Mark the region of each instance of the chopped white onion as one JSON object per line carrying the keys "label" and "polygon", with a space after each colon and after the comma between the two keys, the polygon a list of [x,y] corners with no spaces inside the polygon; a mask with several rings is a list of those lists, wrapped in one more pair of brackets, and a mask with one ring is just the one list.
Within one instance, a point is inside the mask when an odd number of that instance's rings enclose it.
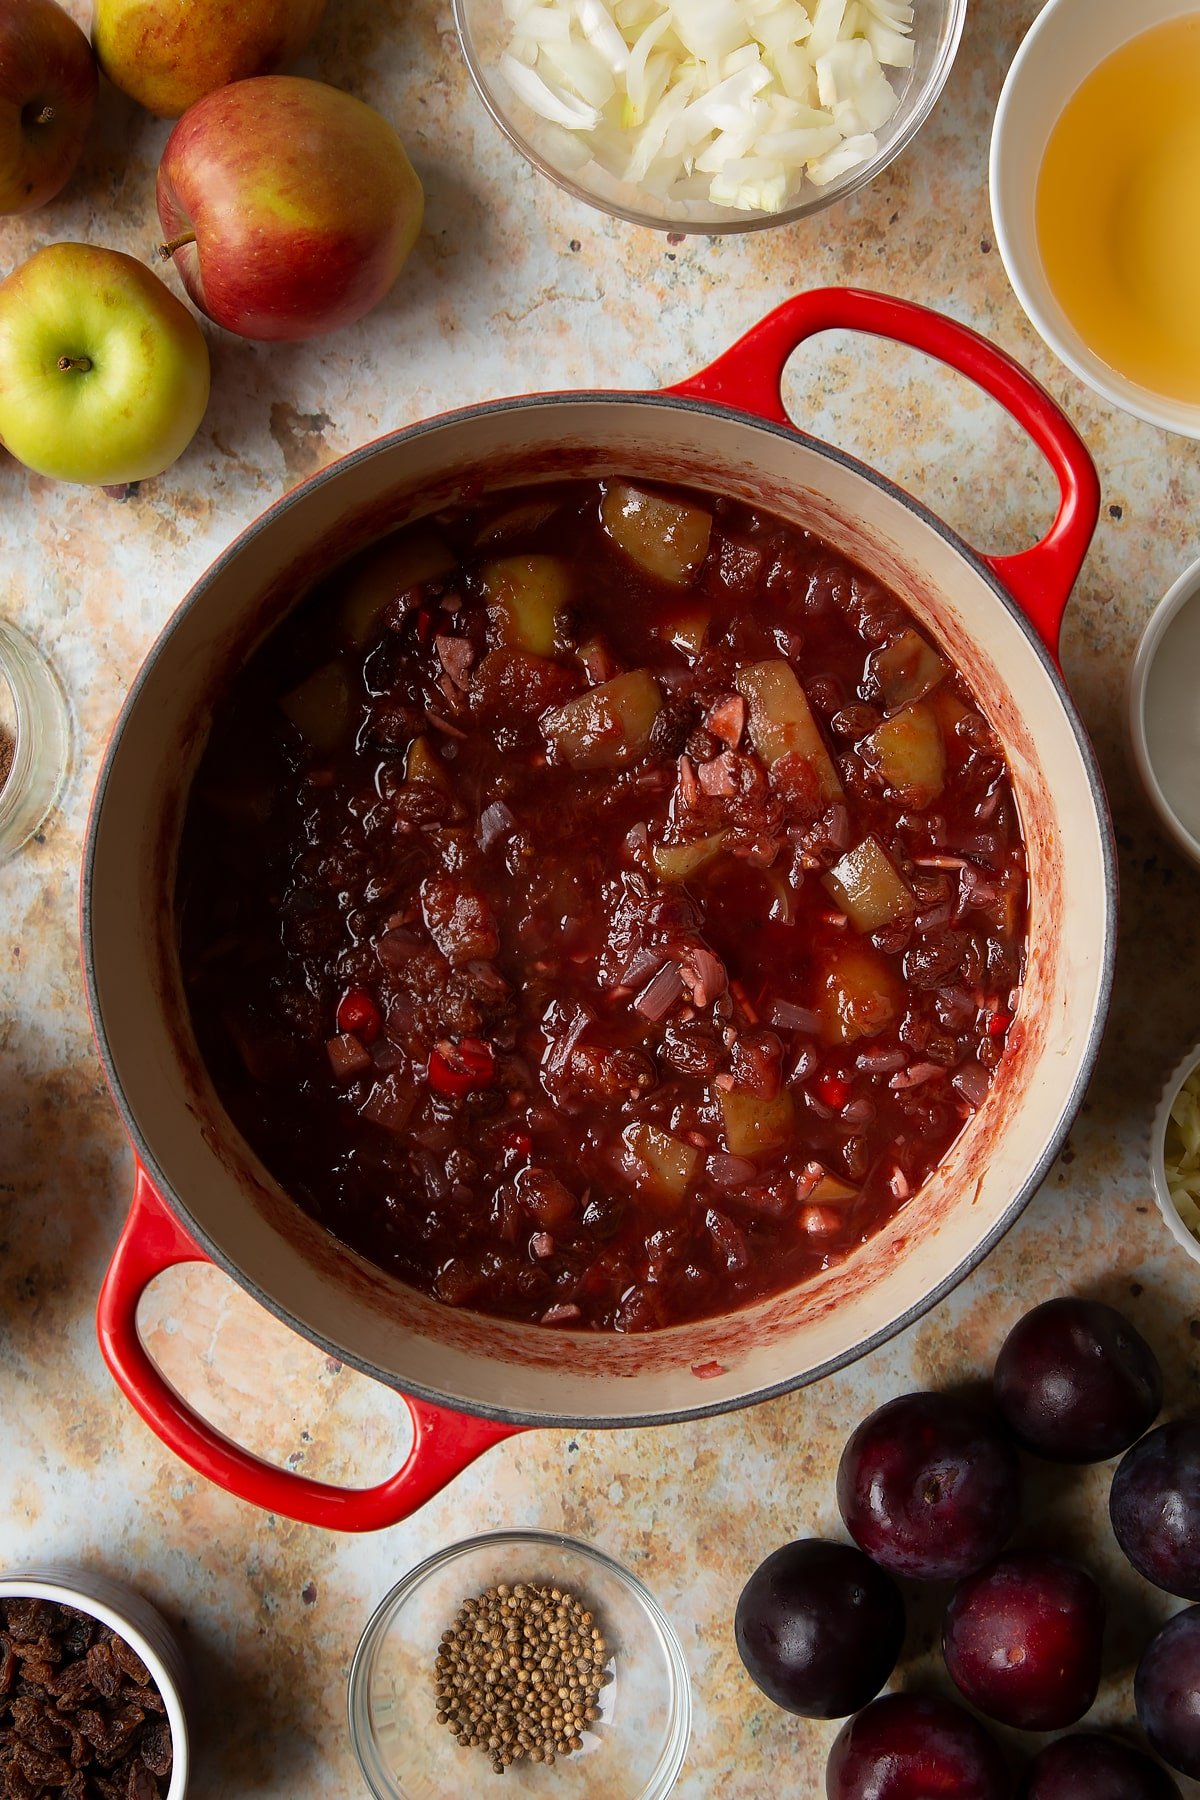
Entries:
{"label": "chopped white onion", "polygon": [[502,0],[512,33],[499,69],[515,95],[535,116],[576,140],[575,169],[589,155],[615,179],[632,183],[670,203],[698,199],[744,211],[778,212],[795,201],[805,181],[824,186],[876,155],[879,133],[897,109],[898,97],[883,70],[911,68],[913,7],[904,0],[733,0]]}

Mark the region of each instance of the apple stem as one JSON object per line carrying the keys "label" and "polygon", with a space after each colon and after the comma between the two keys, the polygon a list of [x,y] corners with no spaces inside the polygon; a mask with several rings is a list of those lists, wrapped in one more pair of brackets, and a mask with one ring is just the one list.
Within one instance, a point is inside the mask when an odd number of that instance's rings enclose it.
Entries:
{"label": "apple stem", "polygon": [[165,261],[169,260],[177,250],[196,241],[194,230],[179,235],[167,242],[158,246],[157,254],[160,260]]}
{"label": "apple stem", "polygon": [[83,373],[90,372],[94,366],[91,359],[85,356],[75,357],[64,355],[58,359],[58,367],[60,371],[66,373],[72,371]]}
{"label": "apple stem", "polygon": [[54,106],[46,102],[41,108],[32,121],[33,126],[45,126],[54,122],[56,115]]}

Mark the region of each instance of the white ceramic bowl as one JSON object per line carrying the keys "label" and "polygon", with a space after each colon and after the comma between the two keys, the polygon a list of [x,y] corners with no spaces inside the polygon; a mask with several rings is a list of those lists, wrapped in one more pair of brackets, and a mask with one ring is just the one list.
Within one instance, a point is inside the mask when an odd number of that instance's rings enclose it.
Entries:
{"label": "white ceramic bowl", "polygon": [[135,1592],[101,1575],[74,1566],[49,1565],[34,1569],[11,1571],[0,1577],[0,1599],[33,1598],[71,1607],[100,1621],[124,1639],[146,1665],[165,1704],[172,1740],[173,1764],[166,1800],[184,1800],[189,1780],[189,1739],[184,1699],[188,1683],[186,1663],[178,1640],[156,1609]]}
{"label": "white ceramic bowl", "polygon": [[1165,1172],[1165,1137],[1172,1105],[1183,1084],[1200,1063],[1200,1043],[1192,1047],[1175,1067],[1167,1081],[1151,1128],[1150,1147],[1150,1170],[1156,1201],[1168,1229],[1174,1238],[1193,1260],[1200,1265],[1200,1242],[1182,1221],[1170,1195]]}
{"label": "white ceramic bowl", "polygon": [[1146,794],[1165,830],[1190,859],[1200,867],[1200,563],[1198,559],[1179,577],[1156,608],[1144,630],[1130,672],[1127,695],[1127,728],[1132,761]]}
{"label": "white ceramic bowl", "polygon": [[995,240],[1011,283],[1032,324],[1055,354],[1096,392],[1123,411],[1183,435],[1200,438],[1200,405],[1173,400],[1121,375],[1091,349],[1068,318],[1050,288],[1038,251],[1035,217],[1036,182],[1050,135],[1066,104],[1093,69],[1124,44],[1160,23],[1200,11],[1200,0],[1143,0],[1133,8],[1124,0],[1049,0],[1026,36],[1009,70],[995,115],[990,154],[990,191]]}

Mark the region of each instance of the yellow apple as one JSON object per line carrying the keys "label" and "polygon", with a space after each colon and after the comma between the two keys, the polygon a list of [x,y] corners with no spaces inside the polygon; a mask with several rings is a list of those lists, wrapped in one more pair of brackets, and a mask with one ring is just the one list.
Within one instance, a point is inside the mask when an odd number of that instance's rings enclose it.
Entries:
{"label": "yellow apple", "polygon": [[123,252],[76,243],[58,243],[38,251],[0,284],[0,442],[22,463],[44,476],[82,484],[121,485],[158,475],[182,453],[195,433],[207,408],[210,374],[207,345],[195,318],[150,270]]}
{"label": "yellow apple", "polygon": [[271,72],[297,58],[308,45],[324,11],[325,0],[94,0],[92,43],[103,71],[115,85],[158,116],[176,117],[207,93],[234,81]]}

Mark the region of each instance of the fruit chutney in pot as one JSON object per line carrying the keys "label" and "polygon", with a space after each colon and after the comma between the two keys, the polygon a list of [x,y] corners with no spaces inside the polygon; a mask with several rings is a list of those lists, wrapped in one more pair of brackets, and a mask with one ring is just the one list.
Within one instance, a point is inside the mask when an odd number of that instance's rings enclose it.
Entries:
{"label": "fruit chutney in pot", "polygon": [[[161,635],[122,712],[96,790],[84,869],[84,959],[100,1054],[140,1162],[135,1202],[100,1298],[100,1343],[123,1390],[163,1438],[206,1475],[277,1512],[360,1530],[401,1518],[505,1432],[535,1424],[644,1425],[745,1405],[842,1365],[902,1327],[976,1264],[1033,1194],[1070,1125],[1097,1050],[1111,983],[1115,904],[1111,834],[1095,762],[1053,655],[1061,613],[1096,519],[1098,487],[1088,455],[1054,402],[1009,359],[962,326],[881,295],[828,289],[789,300],[703,373],[665,393],[549,395],[492,403],[408,428],[337,463],[276,504],[209,571]],[[847,327],[893,337],[953,364],[1007,407],[1044,451],[1061,493],[1054,525],[1018,556],[980,556],[893,484],[794,429],[779,397],[786,358],[812,332]],[[135,1330],[138,1294],[161,1267],[207,1255],[312,1341],[405,1394],[417,1428],[408,1463],[376,1488],[349,1492],[266,1467],[195,1417],[149,1361]]]}

